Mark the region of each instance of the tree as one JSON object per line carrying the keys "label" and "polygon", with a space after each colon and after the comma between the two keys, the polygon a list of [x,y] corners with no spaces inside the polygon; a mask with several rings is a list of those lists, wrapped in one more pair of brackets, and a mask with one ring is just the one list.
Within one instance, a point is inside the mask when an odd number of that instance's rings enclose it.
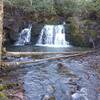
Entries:
{"label": "tree", "polygon": [[0,0],[0,60],[1,62],[2,49],[2,39],[3,27],[3,2],[4,1]]}

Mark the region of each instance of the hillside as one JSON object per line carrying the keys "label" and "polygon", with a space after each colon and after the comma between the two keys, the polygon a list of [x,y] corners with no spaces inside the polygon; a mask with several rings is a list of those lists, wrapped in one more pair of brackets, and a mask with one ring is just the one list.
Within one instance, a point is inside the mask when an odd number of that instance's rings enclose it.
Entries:
{"label": "hillside", "polygon": [[[33,26],[34,30],[32,30],[34,34],[32,34],[33,37],[37,37],[39,35],[36,33],[39,33],[44,24],[61,24],[64,20],[68,25],[66,26],[70,26],[68,28],[69,30],[67,40],[71,42],[71,44],[78,46],[98,47],[99,47],[100,41],[100,4],[100,0],[60,0],[61,1],[57,0],[4,0],[4,27],[5,33],[9,34],[10,40],[15,41],[18,33],[19,31],[29,23],[33,23]],[[12,32],[17,33],[12,37]],[[36,41],[37,40],[32,39],[32,40]],[[17,24],[16,22],[17,19]],[[12,38],[14,37],[16,38]],[[37,24],[34,24],[35,23]],[[7,37],[8,39],[8,36]]]}

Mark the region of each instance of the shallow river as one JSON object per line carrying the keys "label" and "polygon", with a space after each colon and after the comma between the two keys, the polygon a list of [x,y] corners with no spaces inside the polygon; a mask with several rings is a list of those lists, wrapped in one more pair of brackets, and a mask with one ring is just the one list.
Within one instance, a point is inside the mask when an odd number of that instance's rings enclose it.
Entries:
{"label": "shallow river", "polygon": [[[25,65],[17,66],[20,67],[15,70],[9,72],[8,75],[9,76],[16,76],[18,79],[18,81],[22,81],[23,83],[25,100],[99,100],[100,95],[96,90],[97,87],[100,87],[100,81],[97,76],[95,71],[91,68],[89,63],[87,62],[89,61],[84,61],[80,58],[78,59],[71,58],[67,59],[64,59],[50,60],[42,62]],[[29,58],[25,57],[27,58],[18,58],[14,59],[13,57],[12,61],[32,61],[33,59],[34,58]],[[43,58],[45,58],[45,56],[40,57]],[[52,56],[56,56],[58,55],[54,55]]]}

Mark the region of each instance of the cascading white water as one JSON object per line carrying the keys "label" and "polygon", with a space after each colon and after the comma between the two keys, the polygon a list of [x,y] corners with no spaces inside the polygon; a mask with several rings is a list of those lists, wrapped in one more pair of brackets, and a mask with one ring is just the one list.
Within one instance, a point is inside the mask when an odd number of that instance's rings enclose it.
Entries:
{"label": "cascading white water", "polygon": [[65,29],[64,25],[45,25],[41,31],[39,39],[36,45],[38,46],[42,46],[57,47],[70,47],[69,42],[68,43],[65,39]]}
{"label": "cascading white water", "polygon": [[16,40],[15,46],[22,46],[26,44],[30,43],[31,37],[31,33],[32,25],[29,25],[28,28],[25,28],[20,32],[19,37],[17,42]]}

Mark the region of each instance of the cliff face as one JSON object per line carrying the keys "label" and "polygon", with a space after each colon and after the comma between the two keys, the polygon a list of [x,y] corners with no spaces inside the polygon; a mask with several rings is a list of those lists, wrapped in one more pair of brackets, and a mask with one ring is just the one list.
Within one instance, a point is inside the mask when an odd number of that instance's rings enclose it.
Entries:
{"label": "cliff face", "polygon": [[70,22],[70,39],[71,43],[77,46],[80,46],[78,45],[82,46],[95,47],[93,48],[97,47],[100,47],[99,42],[100,44],[100,22],[98,18],[97,19],[93,19],[86,17],[88,18],[77,17],[78,16],[74,17],[69,17],[69,19],[68,19]]}
{"label": "cliff face", "polygon": [[27,27],[27,25],[31,23],[35,23],[33,19],[34,19],[34,18],[33,14],[34,16],[33,12],[26,12],[22,9],[12,6],[4,6],[4,32],[6,33],[6,37],[9,37],[6,39],[10,38],[8,39],[11,40],[13,42],[17,40],[19,34],[18,34],[22,29],[23,28]]}
{"label": "cliff face", "polygon": [[[69,26],[69,31],[66,33],[70,33],[65,35],[68,37],[66,37],[73,45],[80,46],[91,46],[91,47],[95,45],[97,47],[99,47],[100,41],[100,23],[99,18],[98,16],[97,18],[95,13],[92,17],[91,14],[86,17],[85,16],[74,15],[71,13],[67,13],[67,14],[63,12],[62,14],[59,9],[59,13],[54,14],[41,11],[39,12],[30,11],[26,11],[23,9],[16,6],[14,6],[4,5],[4,31],[6,35],[6,41],[10,41],[8,42],[12,43],[17,40],[19,33],[22,29],[28,26],[28,24],[32,23],[33,24],[32,33],[32,41],[35,43],[44,24],[61,24],[64,20]],[[66,28],[68,28],[67,25]]]}
{"label": "cliff face", "polygon": [[33,12],[25,11],[24,10],[20,8],[15,6],[11,6],[5,5],[4,8],[4,24],[3,29],[4,27],[4,31],[6,34],[6,36],[9,42],[10,39],[10,42],[13,42],[17,40],[19,33],[22,29],[26,27],[31,23],[33,25],[32,32],[32,37],[37,37],[32,39],[34,42],[35,40],[38,36],[44,24],[58,24],[64,22],[59,19],[62,19],[62,17],[59,17],[59,16],[55,14],[51,14],[42,12],[37,12],[31,11]]}

